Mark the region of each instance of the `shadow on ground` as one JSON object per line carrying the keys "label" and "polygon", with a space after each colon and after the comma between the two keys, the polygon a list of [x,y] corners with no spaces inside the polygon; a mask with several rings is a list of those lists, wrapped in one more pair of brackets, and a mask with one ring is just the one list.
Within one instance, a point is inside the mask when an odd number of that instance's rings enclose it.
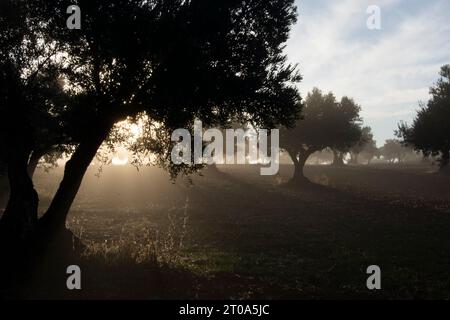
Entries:
{"label": "shadow on ground", "polygon": [[[219,172],[208,172],[193,178],[193,185],[181,179],[172,185],[163,173],[155,169],[133,174],[122,168],[112,170],[100,179],[87,177],[68,221],[70,229],[87,244],[91,251],[79,261],[58,261],[52,258],[41,268],[33,267],[30,277],[24,277],[23,285],[4,293],[5,297],[48,298],[112,298],[167,299],[283,298],[304,299],[337,298],[345,299],[416,298],[450,298],[450,232],[450,217],[446,211],[449,201],[448,178],[427,174],[421,169],[402,170],[398,169],[353,167],[355,168],[307,167],[306,174],[315,184],[304,186],[289,186],[290,168],[284,167],[277,177],[260,177],[257,168],[219,167]],[[83,288],[79,293],[66,290],[66,267],[68,263],[81,265],[83,275]],[[382,272],[382,290],[370,291],[366,289],[367,267],[374,264],[379,265]],[[38,186],[43,197],[54,189],[55,177],[41,174]],[[420,202],[412,195],[421,195]],[[440,189],[433,193],[432,188]]]}

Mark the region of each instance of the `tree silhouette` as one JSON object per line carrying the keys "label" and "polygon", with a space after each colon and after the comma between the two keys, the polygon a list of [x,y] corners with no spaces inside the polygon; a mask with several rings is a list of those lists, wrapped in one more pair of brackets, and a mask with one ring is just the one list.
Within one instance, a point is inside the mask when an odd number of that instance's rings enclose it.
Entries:
{"label": "tree silhouette", "polygon": [[358,164],[358,156],[361,154],[366,157],[369,164],[371,160],[376,154],[377,150],[376,143],[373,139],[373,135],[370,127],[367,126],[362,128],[361,133],[360,139],[355,145],[350,148],[350,163],[354,164]]}
{"label": "tree silhouette", "polygon": [[8,204],[0,222],[0,236],[5,237],[14,236],[22,240],[28,238],[36,230],[38,197],[33,185],[31,178],[39,159],[48,152],[54,152],[61,141],[62,133],[59,129],[59,121],[58,116],[63,107],[64,95],[60,81],[58,68],[53,58],[56,52],[54,43],[44,43],[47,26],[34,16],[35,10],[39,3],[16,0],[2,1],[0,7],[0,24],[3,31],[0,37],[0,137],[0,147],[3,160],[7,169],[10,187],[10,195]]}
{"label": "tree silhouette", "polygon": [[411,149],[406,147],[402,145],[401,141],[397,139],[388,139],[383,146],[380,150],[380,154],[388,161],[392,163],[393,163],[397,160],[399,163],[404,162],[406,155],[411,152]]}
{"label": "tree silhouette", "polygon": [[293,180],[301,182],[305,180],[303,169],[308,157],[313,153],[328,147],[334,150],[347,150],[360,138],[360,119],[358,114],[359,108],[351,98],[343,97],[339,103],[332,93],[323,94],[319,89],[315,88],[306,96],[304,109],[302,114],[303,118],[299,120],[294,128],[290,129],[283,129],[280,133],[280,145],[290,156],[294,164],[295,170]]}
{"label": "tree silhouette", "polygon": [[355,103],[353,99],[346,97],[342,97],[340,104],[340,111],[337,116],[335,124],[338,125],[335,132],[340,136],[336,140],[333,146],[330,146],[334,153],[333,165],[341,166],[344,165],[344,157],[351,149],[354,146],[361,142],[362,131],[361,124],[362,120],[359,114],[361,107]]}
{"label": "tree silhouette", "polygon": [[443,173],[448,166],[450,155],[450,132],[449,128],[450,118],[450,65],[445,65],[441,67],[440,78],[434,86],[430,88],[431,98],[426,105],[421,104],[421,107],[416,116],[411,126],[403,122],[399,124],[399,128],[397,135],[403,138],[403,143],[412,147],[416,150],[421,151],[426,156],[439,156],[440,169]]}
{"label": "tree silhouette", "polygon": [[360,154],[360,156],[366,160],[368,165],[369,165],[374,158],[379,158],[381,155],[379,148],[376,146],[376,142],[377,141],[373,140],[366,145]]}
{"label": "tree silhouette", "polygon": [[[149,148],[160,156],[163,163],[167,163],[167,151],[170,144],[170,131],[175,128],[188,128],[196,118],[206,125],[220,124],[232,118],[270,128],[280,125],[292,125],[300,112],[300,96],[294,84],[301,80],[295,67],[287,64],[283,50],[291,25],[296,21],[296,9],[292,0],[258,1],[208,1],[204,0],[144,1],[137,0],[77,1],[82,11],[82,26],[79,31],[66,28],[66,9],[73,1],[59,0],[50,3],[43,2],[32,11],[46,28],[44,45],[58,47],[59,55],[64,57],[64,69],[61,75],[66,83],[71,102],[67,103],[63,118],[64,132],[76,145],[70,159],[66,164],[62,181],[47,211],[40,220],[40,229],[44,235],[54,235],[65,229],[65,220],[86,171],[101,144],[108,138],[115,123],[144,115],[149,127],[159,132],[151,138]],[[15,145],[23,143],[16,140]]]}

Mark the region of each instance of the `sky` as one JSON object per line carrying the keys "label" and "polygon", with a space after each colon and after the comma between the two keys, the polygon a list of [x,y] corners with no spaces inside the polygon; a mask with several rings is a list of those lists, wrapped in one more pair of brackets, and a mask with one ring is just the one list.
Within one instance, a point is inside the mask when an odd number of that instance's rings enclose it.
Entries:
{"label": "sky", "polygon": [[[441,66],[450,63],[450,0],[311,0],[297,0],[298,20],[291,32],[291,36],[286,47],[286,52],[291,63],[297,63],[304,80],[298,86],[303,97],[316,86],[324,91],[333,91],[338,98],[345,95],[353,98],[363,108],[361,113],[365,124],[370,126],[379,147],[387,139],[394,138],[394,131],[401,120],[411,123],[419,106],[419,101],[427,102],[429,95],[429,87],[435,83]],[[381,29],[370,30],[367,26],[367,21],[371,14],[366,11],[371,4],[380,7]]]}

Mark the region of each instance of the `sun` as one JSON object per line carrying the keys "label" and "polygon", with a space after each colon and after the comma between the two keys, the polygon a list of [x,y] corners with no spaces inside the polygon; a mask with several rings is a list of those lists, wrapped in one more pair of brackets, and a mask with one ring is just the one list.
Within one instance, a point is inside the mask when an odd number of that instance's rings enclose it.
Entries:
{"label": "sun", "polygon": [[[133,122],[129,119],[120,122],[115,125],[116,129],[120,132],[128,135],[128,143],[132,144],[138,140],[142,135],[143,129],[143,122],[147,119],[142,116],[137,122]],[[111,159],[111,164],[115,166],[124,166],[128,164],[131,157],[129,151],[125,148],[117,145]]]}
{"label": "sun", "polygon": [[111,165],[118,166],[124,166],[128,164],[128,157],[122,158],[117,157],[113,157],[111,163],[113,164]]}
{"label": "sun", "polygon": [[113,156],[111,160],[112,165],[117,166],[124,166],[128,164],[129,160],[129,152],[124,148],[121,147],[117,149]]}

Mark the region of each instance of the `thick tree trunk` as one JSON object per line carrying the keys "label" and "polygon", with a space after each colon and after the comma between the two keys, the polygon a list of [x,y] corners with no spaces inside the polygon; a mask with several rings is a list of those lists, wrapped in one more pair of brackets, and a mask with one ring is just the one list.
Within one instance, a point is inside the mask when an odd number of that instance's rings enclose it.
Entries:
{"label": "thick tree trunk", "polygon": [[63,178],[55,195],[47,211],[39,221],[41,231],[45,233],[49,236],[55,235],[65,230],[65,222],[71,206],[77,194],[85,173],[96,154],[98,149],[109,133],[110,128],[98,131],[91,135],[89,140],[82,141],[79,145],[69,161],[66,163]]}
{"label": "thick tree trunk", "polygon": [[[21,86],[16,80],[16,70],[13,66],[10,73],[6,73],[11,77],[8,81],[8,86],[5,104],[6,110],[5,119],[14,119],[17,121],[3,121],[0,129],[0,133],[4,139],[6,160],[9,184],[9,199],[5,211],[2,216],[0,222],[0,242],[1,250],[14,250],[14,247],[19,248],[26,248],[33,236],[37,225],[38,195],[28,174],[27,167],[33,144],[33,131],[31,126],[24,115],[29,112],[30,108],[21,91]],[[16,255],[25,254],[21,252]]]}
{"label": "thick tree trunk", "polygon": [[26,154],[9,154],[8,167],[9,190],[10,188],[9,198],[6,209],[0,221],[0,253],[1,257],[0,272],[0,290],[3,288],[10,288],[19,284],[24,278],[27,268],[30,264],[30,260],[34,252],[33,245],[37,227],[37,215],[39,198],[27,171],[27,162],[28,158]]}
{"label": "thick tree trunk", "polygon": [[333,161],[333,165],[336,166],[343,166],[344,164],[343,158],[344,154],[341,152],[333,150],[333,154],[334,156]]}
{"label": "thick tree trunk", "polygon": [[7,206],[0,222],[0,233],[3,240],[13,241],[26,242],[31,238],[35,231],[37,223],[37,214],[39,198],[32,181],[28,174],[27,168],[28,164],[28,158],[29,152],[18,149],[9,151],[8,158],[8,176],[10,188],[10,194]]}
{"label": "thick tree trunk", "polygon": [[296,153],[292,151],[287,151],[290,156],[294,164],[294,174],[291,181],[296,183],[309,182],[309,180],[305,177],[304,172],[304,167],[309,156],[313,153],[312,151],[302,152],[299,154],[298,159]]}

